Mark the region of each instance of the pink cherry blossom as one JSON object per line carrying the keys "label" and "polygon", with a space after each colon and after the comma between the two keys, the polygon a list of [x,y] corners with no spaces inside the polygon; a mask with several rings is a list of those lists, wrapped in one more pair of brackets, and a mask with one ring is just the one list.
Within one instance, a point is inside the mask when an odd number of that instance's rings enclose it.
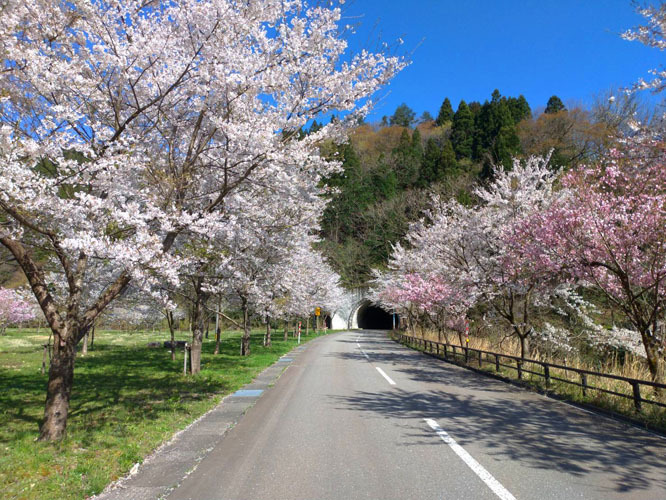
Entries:
{"label": "pink cherry blossom", "polygon": [[550,207],[543,211],[533,213],[527,223],[516,228],[512,237],[516,262],[524,268],[539,269],[570,281],[597,288],[604,292],[613,305],[621,310],[642,338],[652,376],[658,378],[664,359],[664,340],[662,326],[666,295],[666,161],[666,146],[660,137],[644,132],[623,141],[597,163],[570,171],[562,179],[562,189]]}
{"label": "pink cherry blossom", "polygon": [[15,290],[4,288],[0,288],[0,333],[4,333],[7,327],[11,325],[19,325],[24,322],[32,320],[36,317],[35,310],[35,305],[27,300]]}

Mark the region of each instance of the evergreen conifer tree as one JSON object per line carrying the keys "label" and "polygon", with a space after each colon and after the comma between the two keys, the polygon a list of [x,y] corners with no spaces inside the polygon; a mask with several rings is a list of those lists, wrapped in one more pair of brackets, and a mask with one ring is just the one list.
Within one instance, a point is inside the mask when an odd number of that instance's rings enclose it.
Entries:
{"label": "evergreen conifer tree", "polygon": [[419,130],[415,129],[412,134],[411,141],[413,155],[416,159],[419,165],[423,157],[423,151],[424,153],[421,134]]}
{"label": "evergreen conifer tree", "polygon": [[518,124],[522,120],[531,118],[531,110],[529,105],[527,101],[523,95],[521,95],[517,98],[509,98],[507,101],[510,109],[514,124]]}
{"label": "evergreen conifer tree", "polygon": [[441,152],[441,163],[444,176],[452,174],[458,167],[455,153],[451,141],[447,140],[444,145]]}
{"label": "evergreen conifer tree", "polygon": [[411,127],[411,126],[415,120],[415,112],[404,103],[398,106],[393,114],[390,119],[390,124],[400,126],[407,127]]}
{"label": "evergreen conifer tree", "polygon": [[544,113],[549,114],[553,114],[566,109],[563,103],[559,97],[554,95],[549,98]]}
{"label": "evergreen conifer tree", "polygon": [[434,183],[440,182],[454,171],[457,165],[454,151],[450,140],[446,140],[442,148],[434,138],[429,138],[426,143],[423,159],[421,166],[418,185],[423,188],[427,188]]}
{"label": "evergreen conifer tree", "polygon": [[437,126],[441,126],[448,122],[452,122],[454,117],[454,112],[450,101],[448,97],[446,97],[443,102],[440,108],[436,121]]}
{"label": "evergreen conifer tree", "polygon": [[457,159],[472,157],[473,149],[474,121],[471,113],[465,101],[462,99],[454,116],[451,133],[451,140]]}
{"label": "evergreen conifer tree", "polygon": [[477,101],[473,101],[468,104],[468,107],[471,113],[473,118],[475,119],[478,114],[480,113],[482,105]]}
{"label": "evergreen conifer tree", "polygon": [[493,111],[493,125],[496,129],[491,131],[491,141],[487,150],[489,154],[484,156],[484,163],[481,176],[488,179],[492,174],[492,165],[502,165],[507,169],[512,168],[512,158],[520,153],[520,142],[509,106],[506,100],[499,102]]}
{"label": "evergreen conifer tree", "polygon": [[423,159],[421,166],[418,185],[423,188],[426,188],[439,180],[441,159],[441,150],[437,143],[433,138],[429,138],[426,143]]}
{"label": "evergreen conifer tree", "polygon": [[425,123],[434,121],[434,119],[430,113],[428,110],[424,111],[419,119],[420,124],[421,123]]}
{"label": "evergreen conifer tree", "polygon": [[405,189],[415,184],[418,178],[421,158],[417,156],[412,140],[408,131],[404,129],[397,145],[392,152],[392,158],[399,188]]}

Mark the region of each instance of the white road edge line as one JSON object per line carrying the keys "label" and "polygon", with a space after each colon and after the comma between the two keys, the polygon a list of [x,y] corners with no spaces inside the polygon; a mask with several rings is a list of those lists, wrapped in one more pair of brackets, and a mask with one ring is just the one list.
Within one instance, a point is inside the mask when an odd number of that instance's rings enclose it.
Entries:
{"label": "white road edge line", "polygon": [[380,374],[387,380],[390,385],[396,385],[396,383],[379,367],[375,367]]}
{"label": "white road edge line", "polygon": [[460,445],[445,431],[440,427],[436,421],[432,419],[424,418],[424,420],[437,434],[470,468],[501,500],[516,500],[514,496],[500,483]]}

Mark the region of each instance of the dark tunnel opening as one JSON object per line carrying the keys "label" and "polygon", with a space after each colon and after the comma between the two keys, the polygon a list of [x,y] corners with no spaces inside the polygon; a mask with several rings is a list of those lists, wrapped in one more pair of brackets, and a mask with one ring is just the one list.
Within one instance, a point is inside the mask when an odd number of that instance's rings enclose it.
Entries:
{"label": "dark tunnel opening", "polygon": [[358,328],[365,329],[388,330],[393,329],[393,319],[392,314],[386,311],[381,308],[368,303],[364,305],[359,309],[357,318]]}

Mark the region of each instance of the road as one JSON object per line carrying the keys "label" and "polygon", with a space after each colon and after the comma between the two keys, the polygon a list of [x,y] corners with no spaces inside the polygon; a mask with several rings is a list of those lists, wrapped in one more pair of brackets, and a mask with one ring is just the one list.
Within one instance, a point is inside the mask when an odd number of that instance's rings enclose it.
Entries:
{"label": "road", "polygon": [[666,441],[662,437],[431,358],[393,342],[381,331],[356,331],[330,335],[309,343],[307,348],[180,486],[167,497],[171,500],[253,499],[528,499],[666,499]]}

